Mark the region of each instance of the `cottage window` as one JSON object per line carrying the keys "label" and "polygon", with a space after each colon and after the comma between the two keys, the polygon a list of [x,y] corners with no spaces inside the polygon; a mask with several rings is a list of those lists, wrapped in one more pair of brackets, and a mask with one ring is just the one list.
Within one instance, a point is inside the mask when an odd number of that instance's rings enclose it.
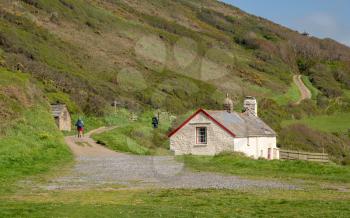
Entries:
{"label": "cottage window", "polygon": [[197,144],[207,144],[207,128],[205,127],[197,127],[196,130],[196,137],[197,135],[196,140]]}

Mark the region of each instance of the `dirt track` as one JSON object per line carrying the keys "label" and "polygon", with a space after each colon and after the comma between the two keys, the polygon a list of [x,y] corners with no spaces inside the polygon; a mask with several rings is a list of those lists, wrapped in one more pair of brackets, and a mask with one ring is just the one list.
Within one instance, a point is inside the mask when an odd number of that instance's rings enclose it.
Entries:
{"label": "dirt track", "polygon": [[255,188],[276,189],[294,189],[294,186],[275,181],[244,179],[236,176],[205,172],[194,172],[185,168],[183,163],[176,160],[174,156],[142,156],[115,152],[104,147],[93,141],[91,134],[110,130],[111,128],[100,128],[89,133],[83,138],[79,139],[73,136],[66,137],[66,141],[69,146],[76,157],[76,165],[65,175],[54,179],[41,187],[49,190],[66,189],[81,189],[101,187],[124,188],[213,188],[236,189]]}
{"label": "dirt track", "polygon": [[73,153],[76,157],[82,157],[80,156],[86,157],[93,156],[91,157],[108,156],[113,156],[117,154],[117,153],[98,144],[91,138],[92,133],[93,134],[100,133],[114,129],[116,127],[112,127],[106,128],[107,127],[103,127],[92,131],[88,133],[82,138],[78,138],[75,136],[69,136],[65,137],[65,141],[68,146],[69,146]]}
{"label": "dirt track", "polygon": [[296,104],[300,104],[301,102],[302,101],[307,99],[311,99],[312,95],[310,91],[305,85],[301,78],[301,75],[294,75],[293,78],[294,83],[296,84],[298,88],[301,95],[300,99],[296,102]]}

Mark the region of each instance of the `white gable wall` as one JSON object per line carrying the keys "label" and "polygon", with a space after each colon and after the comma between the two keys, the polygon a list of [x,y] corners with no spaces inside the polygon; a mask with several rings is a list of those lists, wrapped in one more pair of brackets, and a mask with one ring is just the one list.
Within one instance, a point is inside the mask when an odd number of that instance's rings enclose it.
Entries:
{"label": "white gable wall", "polygon": [[[170,137],[170,149],[175,152],[175,155],[193,154],[194,155],[214,155],[226,151],[231,151],[242,152],[248,156],[256,159],[260,157],[264,158],[268,158],[268,148],[271,148],[271,154],[273,159],[279,159],[278,152],[276,145],[276,137],[254,137],[244,138],[234,137],[202,113],[200,113],[193,117],[189,122]],[[200,145],[196,144],[196,127],[207,127],[207,145]]]}
{"label": "white gable wall", "polygon": [[[196,155],[214,155],[220,153],[224,151],[233,151],[234,145],[234,138],[227,132],[211,120],[205,115],[201,113],[199,113],[189,122],[179,130],[174,135],[170,137],[170,149],[175,152],[175,155],[191,154]],[[196,127],[207,127],[207,145],[200,145],[196,144]]]}
{"label": "white gable wall", "polygon": [[274,159],[279,159],[279,153],[276,144],[276,137],[273,136],[269,137],[257,136],[259,137],[240,138],[236,138],[234,139],[235,151],[244,153],[248,156],[257,159],[261,157],[262,158],[268,158],[268,148],[271,148],[271,158]]}

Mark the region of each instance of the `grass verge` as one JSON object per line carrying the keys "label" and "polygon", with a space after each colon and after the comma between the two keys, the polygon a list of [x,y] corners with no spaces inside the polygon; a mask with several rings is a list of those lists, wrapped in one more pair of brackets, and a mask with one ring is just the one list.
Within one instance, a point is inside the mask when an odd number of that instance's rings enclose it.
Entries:
{"label": "grass verge", "polygon": [[72,131],[63,133],[66,135],[72,135],[77,134],[76,129],[74,125],[76,121],[80,118],[84,121],[85,126],[84,129],[85,133],[87,133],[92,130],[105,126],[107,127],[114,126],[123,126],[129,123],[130,113],[128,110],[124,109],[118,109],[117,111],[113,111],[109,110],[107,111],[105,116],[98,117],[94,116],[89,116],[78,114],[72,114]]}
{"label": "grass verge", "polygon": [[168,151],[168,147],[167,138],[166,134],[171,124],[171,120],[169,115],[161,116],[159,128],[155,130],[152,126],[152,122],[153,112],[147,111],[139,115],[137,121],[132,121],[124,122],[119,128],[100,134],[93,135],[93,138],[98,142],[113,150],[130,153],[142,155],[159,154],[166,154]]}
{"label": "grass verge", "polygon": [[287,91],[286,93],[279,95],[276,96],[271,99],[275,100],[279,105],[287,105],[289,103],[293,103],[297,102],[300,98],[300,96],[301,96],[298,88],[295,83],[292,83],[290,87]]}
{"label": "grass verge", "polygon": [[315,190],[311,194],[305,191],[265,190],[183,190],[135,190],[113,191],[109,190],[89,191],[65,191],[45,193],[33,195],[17,196],[0,201],[0,216],[3,217],[306,217],[348,217],[350,214],[349,202],[350,196],[346,193],[340,193],[333,190],[327,190],[323,191]]}
{"label": "grass verge", "polygon": [[239,154],[225,154],[212,157],[198,156],[185,156],[184,159],[185,165],[193,169],[201,171],[208,171],[226,173],[237,175],[265,178],[294,179],[316,180],[321,181],[329,181],[350,182],[350,167],[345,167],[333,164],[322,164],[300,161],[282,161],[254,160]]}

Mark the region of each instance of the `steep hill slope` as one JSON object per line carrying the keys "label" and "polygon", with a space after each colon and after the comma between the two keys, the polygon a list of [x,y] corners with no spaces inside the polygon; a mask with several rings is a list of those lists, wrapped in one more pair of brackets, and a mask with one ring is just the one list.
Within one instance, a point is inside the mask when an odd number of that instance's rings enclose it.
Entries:
{"label": "steep hill slope", "polygon": [[[196,101],[199,105],[216,103],[217,96],[209,95],[216,89],[222,92],[229,92],[235,95],[250,94],[268,97],[287,90],[293,74],[298,72],[298,66],[306,73],[312,74],[316,85],[330,97],[341,96],[341,88],[349,85],[349,70],[347,66],[350,55],[350,49],[330,40],[321,40],[304,36],[263,19],[249,15],[236,8],[214,1],[115,1],[24,0],[3,2],[1,12],[1,47],[5,54],[5,60],[3,64],[9,68],[19,68],[45,83],[48,95],[53,99],[68,94],[72,100],[79,105],[79,109],[89,112],[101,113],[104,105],[115,98],[121,99],[125,105],[144,104],[176,110],[192,108]],[[335,69],[344,68],[335,73],[327,72],[330,61]],[[167,101],[157,102],[154,98],[167,97]],[[333,85],[324,84],[324,76]],[[316,68],[326,68],[319,72],[312,72]],[[96,102],[99,108],[92,107]]]}
{"label": "steep hill slope", "polygon": [[63,137],[56,126],[54,120],[51,116],[48,103],[42,95],[42,92],[31,83],[28,75],[8,71],[2,68],[0,68],[0,127],[0,195],[10,186],[15,189],[13,183],[16,179],[47,171],[52,168],[70,162],[71,156],[68,147],[64,144]]}
{"label": "steep hill slope", "polygon": [[[262,18],[250,15],[234,7],[212,0],[181,0],[177,1],[157,0],[22,0],[14,1],[2,0],[0,10],[0,64],[7,69],[25,72],[41,83],[41,87],[50,102],[60,101],[68,104],[71,112],[103,115],[107,106],[117,99],[121,106],[133,110],[162,108],[173,113],[180,114],[199,107],[212,108],[220,108],[224,93],[229,92],[235,99],[239,110],[243,95],[253,95],[258,97],[260,104],[260,115],[279,132],[282,128],[280,124],[282,120],[295,119],[321,114],[329,114],[349,111],[350,106],[350,48],[329,39],[323,40],[303,35]],[[313,86],[320,91],[315,101],[306,101],[296,106],[291,104],[289,96],[293,75],[299,73],[309,76]]]}

